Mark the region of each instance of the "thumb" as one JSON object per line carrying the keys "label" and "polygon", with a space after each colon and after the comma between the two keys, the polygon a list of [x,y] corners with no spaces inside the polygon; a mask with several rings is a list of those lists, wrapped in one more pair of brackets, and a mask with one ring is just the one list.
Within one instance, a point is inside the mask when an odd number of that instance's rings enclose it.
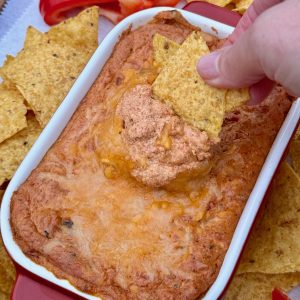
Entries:
{"label": "thumb", "polygon": [[265,77],[264,71],[261,66],[259,59],[251,41],[251,30],[247,30],[233,45],[226,46],[200,59],[197,65],[197,69],[202,78],[209,84],[218,87],[235,88],[248,87],[258,82]]}

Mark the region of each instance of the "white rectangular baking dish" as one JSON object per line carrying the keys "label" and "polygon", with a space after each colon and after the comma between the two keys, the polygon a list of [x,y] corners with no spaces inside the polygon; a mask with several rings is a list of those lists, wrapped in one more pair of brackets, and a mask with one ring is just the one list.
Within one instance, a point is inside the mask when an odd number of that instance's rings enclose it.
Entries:
{"label": "white rectangular baking dish", "polygon": [[[144,24],[151,20],[158,12],[171,9],[166,7],[159,7],[146,10],[137,13],[125,19],[115,27],[107,36],[98,48],[77,80],[63,102],[26,157],[18,169],[6,190],[3,200],[1,210],[1,229],[4,243],[13,260],[24,268],[37,275],[57,285],[75,293],[87,299],[99,299],[99,298],[89,295],[78,290],[67,281],[56,278],[54,275],[43,267],[35,263],[25,256],[14,240],[12,234],[9,220],[10,216],[10,202],[12,194],[24,182],[31,172],[39,163],[47,151],[56,140],[66,125],[79,104],[99,74],[106,61],[110,56],[114,46],[117,42],[121,33],[125,30],[132,24],[134,28]],[[210,300],[214,300],[220,298],[232,274],[264,196],[267,189],[296,127],[300,117],[300,98],[292,106],[276,138],[262,169],[255,186],[249,198],[238,224],[218,277],[203,299]],[[183,16],[191,23],[199,27],[204,31],[222,38],[226,37],[232,32],[234,28],[201,16],[182,10],[178,9]]]}

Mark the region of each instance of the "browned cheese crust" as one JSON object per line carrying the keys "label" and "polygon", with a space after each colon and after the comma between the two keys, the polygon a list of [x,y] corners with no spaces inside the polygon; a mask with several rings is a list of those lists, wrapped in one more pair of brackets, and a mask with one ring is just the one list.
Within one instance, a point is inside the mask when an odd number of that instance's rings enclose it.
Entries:
{"label": "browned cheese crust", "polygon": [[[200,176],[186,182],[182,178],[164,189],[149,188],[139,183],[126,173],[131,164],[126,159],[118,132],[118,120],[111,119],[112,107],[116,106],[118,95],[137,79],[128,79],[128,70],[135,70],[139,76],[138,83],[151,83],[151,76],[145,76],[152,63],[152,35],[157,32],[181,43],[194,28],[174,12],[160,13],[154,21],[133,31],[129,30],[124,33],[100,75],[56,143],[50,149],[40,164],[14,194],[11,203],[11,224],[15,240],[30,259],[44,266],[60,278],[65,278],[82,291],[100,296],[105,299],[194,299],[205,293],[217,276],[238,220],[276,134],[290,106],[286,93],[279,87],[260,106],[244,107],[226,116],[222,131],[220,144],[214,146],[212,162],[205,176]],[[217,46],[214,38],[206,36],[210,47]]]}

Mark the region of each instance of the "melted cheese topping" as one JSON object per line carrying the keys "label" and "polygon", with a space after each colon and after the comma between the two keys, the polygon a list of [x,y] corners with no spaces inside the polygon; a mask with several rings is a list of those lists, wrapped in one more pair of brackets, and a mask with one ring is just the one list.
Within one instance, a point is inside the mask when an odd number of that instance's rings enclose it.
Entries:
{"label": "melted cheese topping", "polygon": [[[205,188],[201,186],[201,180],[191,181],[186,185],[187,179],[183,176],[166,189],[152,189],[141,184],[131,177],[129,173],[133,165],[123,144],[120,135],[122,123],[115,114],[116,105],[124,93],[133,86],[139,83],[152,82],[155,77],[155,70],[144,70],[139,76],[132,70],[126,74],[124,82],[106,103],[106,116],[104,121],[91,129],[92,147],[87,147],[88,141],[84,139],[76,145],[70,145],[70,150],[80,157],[75,169],[69,175],[60,177],[60,185],[70,192],[56,208],[66,210],[69,218],[74,222],[72,230],[66,230],[66,234],[71,235],[84,256],[90,256],[90,260],[95,261],[95,268],[98,262],[108,261],[116,267],[119,274],[119,284],[125,288],[133,266],[152,279],[158,271],[164,274],[174,274],[179,272],[179,267],[189,256],[193,228],[182,224],[180,218],[190,216],[192,223],[204,218],[207,203],[211,196],[210,192]],[[53,241],[44,248],[47,253],[52,245],[58,243]],[[157,264],[153,264],[154,261],[161,261],[160,270],[157,269]],[[210,162],[202,171],[207,172],[211,167]],[[181,271],[180,277],[191,276]],[[162,142],[166,143],[166,137],[162,137]],[[137,261],[142,265],[136,266]],[[172,252],[172,256],[167,255]]]}

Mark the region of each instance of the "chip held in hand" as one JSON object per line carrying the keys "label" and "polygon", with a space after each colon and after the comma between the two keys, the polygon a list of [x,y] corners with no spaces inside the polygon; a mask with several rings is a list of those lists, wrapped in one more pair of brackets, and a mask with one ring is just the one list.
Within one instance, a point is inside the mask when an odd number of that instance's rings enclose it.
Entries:
{"label": "chip held in hand", "polygon": [[209,48],[200,33],[195,31],[191,33],[187,39],[183,43],[173,57],[166,64],[153,84],[153,93],[154,97],[171,105],[175,112],[184,120],[198,129],[206,131],[211,138],[217,138],[222,126],[225,110],[225,98],[226,90],[212,87],[206,84],[196,70],[196,64],[199,58],[205,55],[209,54]]}

